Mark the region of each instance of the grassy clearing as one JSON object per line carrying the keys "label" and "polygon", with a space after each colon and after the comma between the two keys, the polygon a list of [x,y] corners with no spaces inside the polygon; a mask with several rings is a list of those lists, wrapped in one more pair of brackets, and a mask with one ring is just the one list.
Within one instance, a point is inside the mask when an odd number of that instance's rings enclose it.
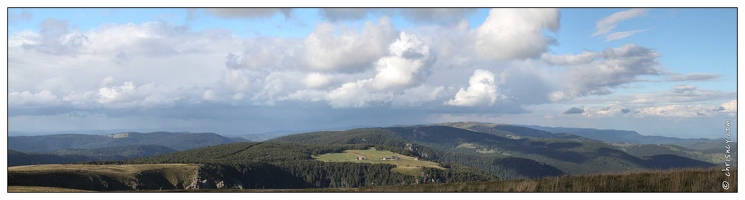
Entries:
{"label": "grassy clearing", "polygon": [[[365,150],[347,150],[342,153],[333,153],[314,156],[315,159],[326,162],[350,162],[361,163],[384,164],[392,164],[397,166],[391,171],[416,176],[421,176],[421,168],[424,167],[436,168],[443,169],[437,163],[429,161],[417,160],[413,157],[403,155],[387,151],[380,151],[373,148]],[[400,158],[397,160],[382,160],[382,158],[386,158],[394,156]],[[358,156],[363,156],[367,160],[358,160]]]}
{"label": "grassy clearing", "polygon": [[473,149],[477,148],[474,144],[470,143],[462,143],[459,145],[455,147],[458,148],[464,148]]}
{"label": "grassy clearing", "polygon": [[496,153],[495,151],[490,149],[483,148],[481,149],[476,150],[476,152],[484,154],[487,154]]}

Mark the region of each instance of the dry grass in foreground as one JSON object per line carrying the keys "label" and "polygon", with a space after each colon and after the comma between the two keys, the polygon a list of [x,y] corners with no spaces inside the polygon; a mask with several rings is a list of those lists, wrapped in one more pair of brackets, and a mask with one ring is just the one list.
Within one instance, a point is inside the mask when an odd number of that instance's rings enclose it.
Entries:
{"label": "dry grass in foreground", "polygon": [[45,193],[43,192],[52,193],[73,193],[92,192],[96,192],[94,191],[84,190],[65,188],[52,187],[32,186],[8,186],[8,192],[11,193]]}
{"label": "dry grass in foreground", "polygon": [[[234,189],[184,190],[163,190],[162,192],[266,192],[272,193],[303,192],[318,192],[323,193],[346,192],[477,192],[737,192],[737,169],[732,169],[731,176],[727,177],[719,168],[711,169],[685,169],[665,171],[639,172],[619,174],[608,174],[577,176],[567,176],[541,179],[486,182],[475,182],[440,184],[429,184],[394,186],[351,188],[288,189],[248,189],[242,190]],[[9,186],[9,192],[86,192],[88,191],[62,188],[18,186]],[[728,191],[722,188],[722,183],[725,179],[730,183]],[[137,191],[114,191],[117,192],[160,192],[156,190],[139,190]]]}

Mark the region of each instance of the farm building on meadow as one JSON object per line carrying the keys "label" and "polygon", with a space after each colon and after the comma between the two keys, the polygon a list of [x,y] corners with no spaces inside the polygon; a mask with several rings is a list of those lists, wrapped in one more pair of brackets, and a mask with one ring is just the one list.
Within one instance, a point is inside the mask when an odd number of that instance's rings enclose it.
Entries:
{"label": "farm building on meadow", "polygon": [[400,159],[396,156],[392,156],[390,157],[385,157],[380,160],[396,160]]}

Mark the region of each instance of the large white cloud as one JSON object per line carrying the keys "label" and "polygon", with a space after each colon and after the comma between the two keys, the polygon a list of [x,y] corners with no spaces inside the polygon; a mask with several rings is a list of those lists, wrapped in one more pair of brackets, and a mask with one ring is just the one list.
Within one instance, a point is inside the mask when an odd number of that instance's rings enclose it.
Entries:
{"label": "large white cloud", "polygon": [[430,51],[429,46],[416,36],[401,31],[399,39],[390,45],[389,50],[391,55],[380,59],[376,63],[376,75],[372,81],[372,86],[378,90],[383,90],[394,87],[409,87],[418,85],[426,78],[429,73],[428,71],[434,61],[434,58]]}
{"label": "large white cloud", "polygon": [[475,46],[480,57],[493,60],[504,60],[519,59],[537,57],[547,50],[548,46],[555,40],[546,36],[542,32],[545,28],[554,31],[558,30],[560,26],[559,21],[559,10],[543,8],[525,9],[500,8],[498,9],[491,9],[485,22],[477,29],[476,42]]}
{"label": "large white cloud", "polygon": [[231,52],[227,54],[225,64],[228,68],[233,69],[266,70],[269,69],[295,69],[303,66],[302,59],[304,51],[303,43],[300,39],[275,37],[258,37],[245,40],[242,43],[243,52]]}
{"label": "large white cloud", "polygon": [[469,80],[469,87],[466,89],[461,88],[452,100],[445,102],[446,105],[459,106],[490,106],[494,104],[500,96],[498,93],[495,83],[495,75],[490,71],[481,69],[477,69]]}
{"label": "large white cloud", "polygon": [[329,77],[323,74],[319,73],[309,73],[303,80],[303,82],[307,88],[318,88],[327,86],[330,82],[330,81]]}
{"label": "large white cloud", "polygon": [[305,56],[307,67],[314,70],[331,70],[351,72],[361,71],[370,66],[373,62],[386,54],[388,44],[394,40],[397,34],[393,28],[389,19],[384,17],[379,20],[377,25],[370,22],[366,23],[361,31],[353,30],[342,25],[336,25],[329,23],[323,23],[318,25],[314,32],[304,39],[305,51]]}
{"label": "large white cloud", "polygon": [[329,104],[330,105],[335,108],[356,107],[366,107],[375,103],[390,102],[393,98],[393,94],[384,92],[375,92],[368,89],[371,80],[363,80],[343,84],[342,86],[331,91],[326,94],[326,98]]}
{"label": "large white cloud", "polygon": [[[360,77],[346,81],[340,86],[327,90],[319,90],[331,83],[331,79],[340,79],[341,75],[336,77],[317,73],[308,74],[302,81],[306,88],[313,89],[296,91],[277,99],[284,100],[294,100],[315,101],[324,100],[334,108],[361,107],[388,104],[397,98],[396,105],[408,105],[417,106],[424,102],[433,101],[443,87],[436,87],[437,92],[433,95],[419,96],[413,96],[412,93],[422,93],[420,88],[432,88],[430,87],[420,87],[429,74],[429,70],[435,60],[428,45],[416,35],[401,32],[398,39],[388,46],[388,54],[375,62],[374,76],[368,78]],[[408,101],[401,98],[413,98]],[[363,75],[368,73],[357,73]],[[410,89],[416,87],[420,89]]]}

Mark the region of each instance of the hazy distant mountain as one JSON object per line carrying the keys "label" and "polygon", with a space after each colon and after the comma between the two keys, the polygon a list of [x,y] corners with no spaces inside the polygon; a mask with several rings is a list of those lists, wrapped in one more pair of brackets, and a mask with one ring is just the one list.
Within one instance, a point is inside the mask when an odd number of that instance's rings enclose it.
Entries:
{"label": "hazy distant mountain", "polygon": [[296,130],[284,130],[268,132],[262,133],[248,134],[240,136],[240,137],[249,141],[260,142],[287,135],[306,133],[310,132],[323,131],[339,131],[352,129],[359,128],[366,128],[370,126],[355,125],[357,126],[352,126],[340,127],[324,129],[318,129]]}
{"label": "hazy distant mountain", "polygon": [[196,148],[200,147],[246,141],[242,139],[232,139],[213,133],[185,133],[159,132],[145,133],[129,132],[127,133],[121,133],[105,135],[66,134],[35,136],[16,136],[8,137],[8,149],[26,152],[48,152],[66,149],[81,149],[102,148],[119,146],[138,145],[160,145],[177,150],[183,150]]}
{"label": "hazy distant mountain", "polygon": [[58,150],[53,152],[37,153],[28,153],[12,150],[8,150],[8,166],[28,165],[37,164],[63,164],[81,162],[108,160],[119,160],[152,156],[167,153],[175,152],[176,150],[160,145],[131,145],[129,146],[121,146],[100,148],[88,149],[72,149]]}
{"label": "hazy distant mountain", "polygon": [[569,134],[565,134],[561,133],[559,134],[520,126],[504,124],[485,123],[479,122],[450,122],[448,123],[434,124],[439,125],[452,127],[497,135],[499,136],[517,139],[524,137],[539,138],[546,138],[569,139],[587,139],[576,135]]}
{"label": "hazy distant mountain", "polygon": [[591,139],[595,139],[607,142],[619,142],[637,144],[676,144],[686,146],[692,145],[698,143],[708,143],[714,141],[714,139],[701,138],[695,139],[685,139],[672,137],[658,136],[646,136],[638,134],[636,131],[605,129],[578,128],[548,127],[529,125],[516,125],[559,134],[567,133],[576,135]]}
{"label": "hazy distant mountain", "polygon": [[87,156],[93,158],[97,158],[94,160],[119,160],[124,159],[144,157],[157,155],[167,153],[176,152],[176,150],[160,145],[130,145],[128,146],[120,146],[99,148],[89,149],[70,149],[58,150],[50,153],[53,154],[62,156],[67,155],[80,155]]}

